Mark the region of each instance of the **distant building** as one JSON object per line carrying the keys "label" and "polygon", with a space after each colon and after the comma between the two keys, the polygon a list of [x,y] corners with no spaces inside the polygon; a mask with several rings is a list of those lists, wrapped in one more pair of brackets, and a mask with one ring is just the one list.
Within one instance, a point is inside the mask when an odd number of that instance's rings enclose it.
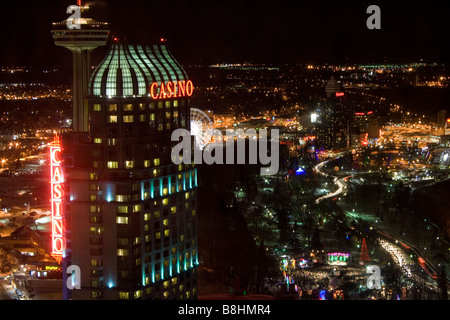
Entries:
{"label": "distant building", "polygon": [[441,135],[445,135],[446,121],[446,110],[439,110],[437,114],[437,124],[436,135],[441,136]]}
{"label": "distant building", "polygon": [[351,110],[348,106],[346,95],[341,90],[340,84],[332,76],[325,86],[326,98],[319,101],[316,113],[315,114],[315,125],[316,140],[315,145],[316,149],[340,149],[350,146],[350,124],[352,120]]}

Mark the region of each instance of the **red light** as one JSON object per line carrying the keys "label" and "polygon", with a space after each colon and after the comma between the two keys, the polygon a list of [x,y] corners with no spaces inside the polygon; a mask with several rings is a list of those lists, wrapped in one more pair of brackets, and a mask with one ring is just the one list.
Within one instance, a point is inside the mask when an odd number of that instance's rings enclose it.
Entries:
{"label": "red light", "polygon": [[344,96],[344,92],[336,92],[335,96],[338,97]]}
{"label": "red light", "polygon": [[51,200],[52,222],[52,251],[51,253],[53,257],[60,261],[62,258],[63,251],[65,250],[64,225],[62,211],[62,200],[64,195],[63,188],[64,177],[61,165],[61,160],[60,156],[61,150],[61,146],[58,135],[56,136],[54,141],[50,143],[50,166],[51,178],[50,182],[51,186]]}
{"label": "red light", "polygon": [[[192,81],[188,80],[189,81],[173,81],[175,82],[170,81],[166,83],[162,82],[159,84],[155,82],[151,84],[150,89],[150,94],[153,99],[178,98],[179,97],[192,96],[194,88]],[[157,91],[159,87],[159,92]]]}

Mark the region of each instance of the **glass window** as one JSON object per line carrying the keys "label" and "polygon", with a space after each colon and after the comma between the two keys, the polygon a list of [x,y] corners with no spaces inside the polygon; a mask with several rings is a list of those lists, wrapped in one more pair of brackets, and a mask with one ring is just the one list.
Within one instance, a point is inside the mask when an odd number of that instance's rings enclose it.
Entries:
{"label": "glass window", "polygon": [[94,104],[93,107],[93,111],[101,111],[101,105],[99,104]]}
{"label": "glass window", "polygon": [[128,213],[128,206],[118,206],[117,208],[117,212],[120,213]]}
{"label": "glass window", "polygon": [[128,123],[134,122],[134,116],[132,115],[124,115],[123,118],[123,122]]}
{"label": "glass window", "polygon": [[110,104],[109,107],[109,111],[117,111],[117,104]]}
{"label": "glass window", "polygon": [[128,224],[128,217],[124,217],[118,216],[116,218],[116,223],[119,224]]}
{"label": "glass window", "polygon": [[118,162],[116,161],[108,161],[107,163],[107,167],[110,169],[117,169],[118,167]]}
{"label": "glass window", "polygon": [[133,111],[133,105],[131,104],[124,104],[123,109],[125,111]]}
{"label": "glass window", "polygon": [[103,143],[102,142],[102,138],[94,138],[94,143],[99,144]]}
{"label": "glass window", "polygon": [[108,120],[110,124],[111,123],[117,123],[118,118],[117,115],[110,115]]}
{"label": "glass window", "polygon": [[117,249],[117,256],[128,256],[129,250],[127,249]]}
{"label": "glass window", "polygon": [[128,169],[132,169],[134,166],[134,161],[125,161],[125,168]]}

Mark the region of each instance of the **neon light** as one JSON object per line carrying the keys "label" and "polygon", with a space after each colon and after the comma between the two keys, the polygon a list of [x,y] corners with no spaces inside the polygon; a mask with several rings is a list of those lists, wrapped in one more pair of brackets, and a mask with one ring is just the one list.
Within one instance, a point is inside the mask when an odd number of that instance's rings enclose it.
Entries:
{"label": "neon light", "polygon": [[336,92],[335,96],[338,97],[344,96],[344,92]]}
{"label": "neon light", "polygon": [[61,163],[60,155],[61,151],[61,144],[58,136],[56,136],[54,141],[50,143],[50,155],[51,177],[50,181],[51,187],[51,200],[52,222],[52,251],[51,253],[54,258],[60,261],[62,258],[66,245],[64,235],[64,229],[62,203],[64,195],[64,191],[63,187],[64,179]]}
{"label": "neon light", "polygon": [[[191,80],[186,81],[178,81],[174,82],[170,81],[166,83],[164,82],[159,83],[155,82],[150,85],[150,96],[154,99],[167,99],[172,98],[183,97],[188,96],[188,97],[192,96],[194,88],[193,84]],[[158,90],[159,87],[159,92]]]}

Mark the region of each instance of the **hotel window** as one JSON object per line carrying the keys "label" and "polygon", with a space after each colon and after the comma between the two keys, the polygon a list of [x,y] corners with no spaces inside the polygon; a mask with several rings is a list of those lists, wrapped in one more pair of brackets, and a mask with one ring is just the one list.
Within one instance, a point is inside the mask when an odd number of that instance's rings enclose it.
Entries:
{"label": "hotel window", "polygon": [[118,206],[117,208],[117,212],[120,213],[128,213],[128,206]]}
{"label": "hotel window", "polygon": [[186,200],[189,199],[189,195],[190,197],[189,192],[186,192],[185,194],[185,198]]}
{"label": "hotel window", "polygon": [[90,232],[91,234],[95,234],[99,235],[102,234],[103,228],[99,227],[90,227]]}
{"label": "hotel window", "polygon": [[97,196],[95,195],[90,195],[89,198],[90,201],[93,202],[97,200]]}
{"label": "hotel window", "polygon": [[163,294],[164,299],[165,298],[168,298],[169,296],[169,291],[165,291]]}
{"label": "hotel window", "polygon": [[160,164],[160,158],[157,158],[153,159],[154,166],[159,166]]}
{"label": "hotel window", "polygon": [[102,142],[102,138],[94,138],[94,143],[99,144],[103,143]]}
{"label": "hotel window", "polygon": [[129,252],[129,250],[127,249],[117,249],[117,256],[124,256],[122,257],[128,256]]}
{"label": "hotel window", "polygon": [[90,261],[90,265],[93,267],[97,267],[102,266],[102,261],[99,259],[91,259]]}
{"label": "hotel window", "polygon": [[164,231],[164,236],[167,237],[170,235],[170,231],[171,230],[167,229],[165,230]]}
{"label": "hotel window", "polygon": [[117,240],[117,244],[120,246],[126,246],[130,243],[129,242],[128,238],[118,238]]}
{"label": "hotel window", "polygon": [[129,123],[134,122],[134,116],[132,115],[124,115],[123,118],[123,122],[125,123]]}
{"label": "hotel window", "polygon": [[172,254],[176,254],[177,250],[177,248],[176,247],[172,247],[172,251],[171,249]]}
{"label": "hotel window", "polygon": [[[180,241],[184,241],[184,234],[181,234],[180,237]],[[180,258],[182,257],[181,255]]]}
{"label": "hotel window", "polygon": [[116,202],[126,202],[128,197],[125,195],[116,195]]}
{"label": "hotel window", "polygon": [[139,110],[145,110],[145,104],[141,103],[139,105]]}
{"label": "hotel window", "polygon": [[171,213],[174,214],[175,214],[177,210],[175,209],[177,209],[176,206],[172,206],[174,207],[171,207]]}
{"label": "hotel window", "polygon": [[119,224],[128,224],[128,217],[124,217],[118,216],[116,218],[116,223]]}
{"label": "hotel window", "polygon": [[166,130],[170,130],[171,128],[171,124],[170,123],[166,123]]}
{"label": "hotel window", "polygon": [[160,239],[161,237],[161,232],[156,232],[155,235],[155,239]]}
{"label": "hotel window", "polygon": [[173,103],[173,107],[178,107],[179,103],[178,100],[174,100]]}
{"label": "hotel window", "polygon": [[151,166],[151,161],[149,160],[144,160],[144,167],[147,168]]}
{"label": "hotel window", "polygon": [[129,298],[129,292],[119,292],[119,299],[124,300],[128,300]]}
{"label": "hotel window", "polygon": [[160,170],[158,169],[154,169],[153,172],[153,176],[156,177],[159,175]]}
{"label": "hotel window", "polygon": [[168,193],[168,188],[163,188],[163,194],[165,197]]}
{"label": "hotel window", "polygon": [[110,104],[109,107],[109,111],[117,111],[117,104]]}
{"label": "hotel window", "polygon": [[118,119],[117,115],[110,115],[109,118],[109,123],[117,123],[117,119]]}
{"label": "hotel window", "polygon": [[196,215],[196,211],[194,210],[192,210],[192,216],[195,216]]}
{"label": "hotel window", "polygon": [[161,101],[159,102],[158,103],[158,109],[162,109],[163,107],[163,102]]}
{"label": "hotel window", "polygon": [[133,245],[136,245],[140,243],[140,237],[135,237],[133,240]]}
{"label": "hotel window", "polygon": [[166,101],[165,103],[165,107],[167,108],[171,108],[169,107],[171,106],[170,101]]}
{"label": "hotel window", "polygon": [[125,168],[128,169],[132,169],[134,166],[134,161],[125,161]]}
{"label": "hotel window", "polygon": [[170,284],[169,285],[169,281],[164,281],[163,283],[163,287],[166,288],[168,288]]}
{"label": "hotel window", "polygon": [[146,117],[144,116],[146,115],[141,114],[139,117],[139,121],[141,122],[145,122]]}
{"label": "hotel window", "polygon": [[163,221],[163,225],[166,226],[170,225],[169,224],[169,219],[164,219]]}
{"label": "hotel window", "polygon": [[133,213],[135,213],[140,212],[141,208],[142,207],[138,204],[136,205],[134,205],[133,208]]}
{"label": "hotel window", "polygon": [[93,299],[97,299],[101,297],[101,295],[99,291],[91,291],[91,298]]}
{"label": "hotel window", "polygon": [[151,214],[147,213],[145,213],[144,216],[144,221],[147,221],[151,219]]}
{"label": "hotel window", "polygon": [[90,208],[90,212],[93,213],[99,213],[100,211],[100,207],[98,206],[91,205]]}
{"label": "hotel window", "polygon": [[116,139],[114,138],[109,138],[108,141],[108,146],[115,146],[116,144]]}
{"label": "hotel window", "polygon": [[110,169],[117,169],[118,167],[118,162],[116,161],[108,161],[107,164],[107,168]]}
{"label": "hotel window", "polygon": [[140,290],[136,290],[138,291],[135,291],[134,295],[134,299],[139,299],[142,295],[142,291]]}
{"label": "hotel window", "polygon": [[163,124],[159,124],[158,127],[158,131],[162,131],[163,129]]}
{"label": "hotel window", "polygon": [[155,121],[156,117],[155,119],[155,114],[153,113],[152,112],[149,116],[149,120],[151,121]]}
{"label": "hotel window", "polygon": [[173,118],[178,118],[178,111],[174,111],[173,114]]}
{"label": "hotel window", "polygon": [[94,104],[93,107],[93,111],[101,111],[101,105],[99,104]]}
{"label": "hotel window", "polygon": [[162,201],[163,206],[164,205],[168,205],[169,203],[169,202],[168,198],[164,198]]}
{"label": "hotel window", "polygon": [[89,186],[89,191],[98,191],[98,187],[97,184],[93,183],[90,183]]}
{"label": "hotel window", "polygon": [[166,119],[170,119],[171,117],[171,112],[166,112],[165,115]]}
{"label": "hotel window", "polygon": [[153,102],[149,104],[149,107],[151,110],[155,109],[155,102],[154,104]]}
{"label": "hotel window", "polygon": [[127,104],[123,105],[123,111],[133,111],[133,105],[131,104]]}
{"label": "hotel window", "polygon": [[94,180],[98,180],[98,174],[96,173],[89,173],[89,180],[93,181]]}
{"label": "hotel window", "polygon": [[154,212],[154,219],[159,219],[160,217],[160,211],[158,210]]}

